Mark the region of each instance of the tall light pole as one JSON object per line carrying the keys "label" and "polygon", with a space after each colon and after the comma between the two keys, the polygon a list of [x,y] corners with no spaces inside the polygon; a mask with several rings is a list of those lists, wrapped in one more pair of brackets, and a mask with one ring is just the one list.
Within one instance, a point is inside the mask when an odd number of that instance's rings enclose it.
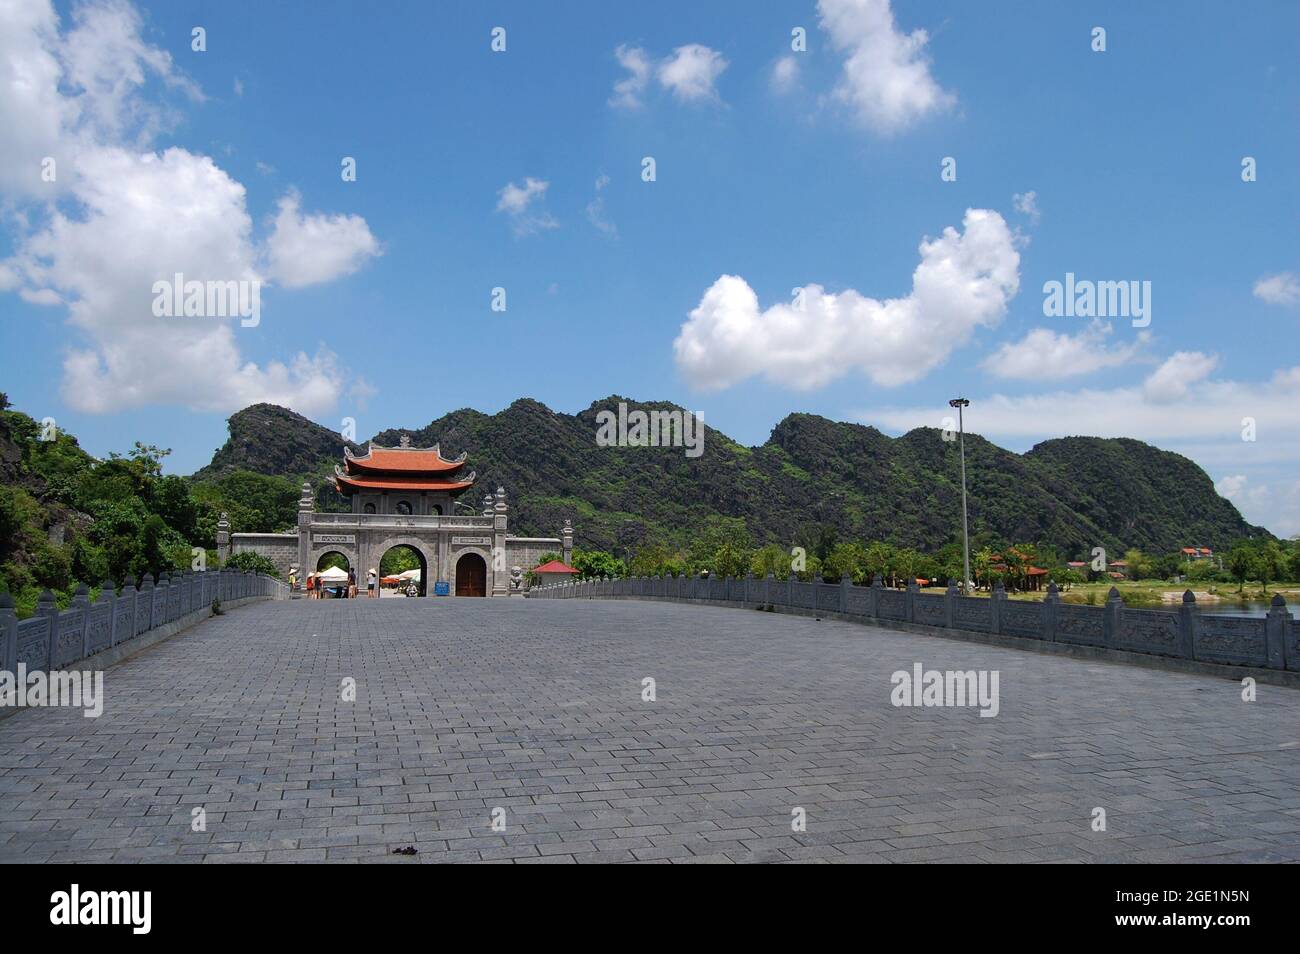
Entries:
{"label": "tall light pole", "polygon": [[970,579],[970,564],[967,505],[966,476],[964,454],[964,432],[963,409],[971,403],[968,399],[959,397],[949,401],[949,406],[957,409],[959,413],[959,440],[961,468],[962,507],[963,529],[963,577],[961,585],[961,591],[963,595],[967,595],[968,583]]}

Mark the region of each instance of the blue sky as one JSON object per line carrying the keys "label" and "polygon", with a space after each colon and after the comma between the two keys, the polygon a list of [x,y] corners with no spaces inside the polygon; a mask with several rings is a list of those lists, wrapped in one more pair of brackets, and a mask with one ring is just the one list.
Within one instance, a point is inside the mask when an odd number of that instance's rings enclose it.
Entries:
{"label": "blue sky", "polygon": [[[0,31],[0,126],[19,132],[0,148],[0,386],[21,410],[55,419],[98,455],[143,441],[173,448],[172,470],[196,470],[225,439],[224,416],[252,400],[276,399],[335,429],[350,415],[362,439],[388,426],[418,427],[459,406],[493,412],[526,395],[571,413],[610,393],[679,402],[738,440],[757,444],[791,410],[871,423],[891,433],[942,422],[949,396],[970,396],[969,428],[1015,450],[1066,433],[1130,436],[1190,454],[1253,521],[1285,534],[1300,532],[1300,248],[1297,238],[1300,7],[1292,3],[1227,4],[1070,4],[812,0],[769,4],[426,3],[354,4],[150,3],[30,4]],[[149,282],[183,265],[197,279],[262,278],[260,324],[151,316]],[[1042,285],[1070,272],[1082,279],[1151,282],[1151,323],[1044,317]],[[56,184],[38,180],[45,156],[63,159]],[[490,310],[492,288],[506,289],[507,311]],[[1242,182],[1242,157],[1256,159],[1257,181]],[[791,308],[793,288],[810,289],[811,305]],[[356,182],[340,177],[343,156],[356,158]],[[191,50],[193,27],[206,29],[206,52]],[[506,29],[505,52],[490,49],[493,27]],[[791,50],[792,28],[806,29],[806,51]],[[944,157],[956,159],[956,181],[940,178]],[[642,181],[644,156],[655,158],[656,181]],[[1095,26],[1106,29],[1106,51],[1091,49]],[[1243,417],[1255,418],[1256,440],[1242,440]]]}

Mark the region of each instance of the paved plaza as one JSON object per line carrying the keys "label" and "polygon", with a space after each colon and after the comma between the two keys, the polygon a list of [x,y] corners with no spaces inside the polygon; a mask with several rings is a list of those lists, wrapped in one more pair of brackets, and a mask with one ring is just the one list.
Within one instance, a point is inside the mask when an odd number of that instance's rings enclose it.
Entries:
{"label": "paved plaza", "polygon": [[[291,861],[740,862],[1107,862],[1300,861],[1300,691],[1260,685],[1256,702],[1243,702],[1239,682],[1017,651],[838,622],[742,610],[653,602],[460,599],[268,602],[232,609],[107,672],[105,712],[96,720],[69,709],[28,710],[0,722],[0,861],[287,862]],[[984,719],[977,708],[895,708],[890,676],[917,663],[928,669],[999,671],[1000,712]],[[791,830],[794,809],[806,811],[806,832]],[[341,685],[356,680],[356,701],[341,701]],[[655,679],[656,700],[642,701],[645,678]],[[1095,808],[1105,809],[1106,831],[1093,831]],[[202,808],[207,830],[191,830],[195,810]]]}

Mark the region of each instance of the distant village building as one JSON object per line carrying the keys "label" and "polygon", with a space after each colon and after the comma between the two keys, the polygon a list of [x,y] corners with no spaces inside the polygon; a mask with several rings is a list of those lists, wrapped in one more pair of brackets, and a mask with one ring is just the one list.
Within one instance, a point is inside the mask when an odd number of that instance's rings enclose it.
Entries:
{"label": "distant village building", "polygon": [[420,559],[419,595],[506,596],[523,592],[526,574],[545,552],[561,551],[565,565],[572,559],[573,529],[567,519],[560,538],[513,537],[507,533],[508,509],[504,487],[486,495],[480,511],[456,514],[455,507],[474,511],[459,499],[474,489],[476,472],[465,473],[466,453],[451,459],[442,456],[439,445],[416,449],[404,435],[398,448],[370,444],[364,456],[345,448],[343,466],[335,468],[335,487],[353,504],[351,513],[317,513],[311,483],[303,483],[296,532],[281,534],[224,533],[217,541],[223,560],[235,553],[251,551],[265,555],[275,563],[284,579],[295,569],[300,579],[318,568],[325,557],[338,553],[363,581],[371,568],[378,568],[385,554],[395,547],[408,546]]}
{"label": "distant village building", "polygon": [[563,562],[555,559],[536,567],[533,571],[537,579],[537,585],[569,582],[579,571]]}

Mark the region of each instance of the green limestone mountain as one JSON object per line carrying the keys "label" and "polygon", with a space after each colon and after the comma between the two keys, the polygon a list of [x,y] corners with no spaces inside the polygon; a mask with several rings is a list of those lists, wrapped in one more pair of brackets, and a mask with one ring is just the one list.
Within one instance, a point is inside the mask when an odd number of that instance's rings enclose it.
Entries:
{"label": "green limestone mountain", "polygon": [[[702,456],[690,459],[680,447],[600,447],[595,439],[598,412],[626,401],[632,408],[674,410],[675,404],[633,401],[614,395],[575,415],[556,413],[535,400],[521,399],[492,416],[470,409],[456,410],[417,430],[387,429],[374,436],[375,443],[395,446],[405,434],[417,447],[440,443],[444,454],[466,453],[484,491],[504,486],[509,494],[512,533],[552,536],[571,517],[581,546],[622,550],[657,536],[685,540],[712,515],[743,518],[758,543],[804,541],[811,526],[833,526],[840,539],[882,540],[931,551],[952,540],[961,523],[958,448],[937,429],[918,429],[894,439],[873,428],[800,413],[785,417],[761,446],[747,447],[708,427]],[[1161,554],[1191,545],[1221,548],[1240,538],[1268,534],[1247,523],[1232,504],[1217,494],[1209,477],[1191,460],[1135,440],[1071,437],[1045,441],[1024,454],[1010,452],[969,433],[966,448],[972,538],[1051,544],[1066,554],[1079,556],[1100,545],[1113,554],[1131,546]],[[340,435],[282,408],[262,403],[230,417],[230,439],[194,479],[212,480],[239,469],[314,481],[323,505],[341,510],[344,502],[326,485],[345,443]],[[480,507],[481,492],[465,502]]]}

